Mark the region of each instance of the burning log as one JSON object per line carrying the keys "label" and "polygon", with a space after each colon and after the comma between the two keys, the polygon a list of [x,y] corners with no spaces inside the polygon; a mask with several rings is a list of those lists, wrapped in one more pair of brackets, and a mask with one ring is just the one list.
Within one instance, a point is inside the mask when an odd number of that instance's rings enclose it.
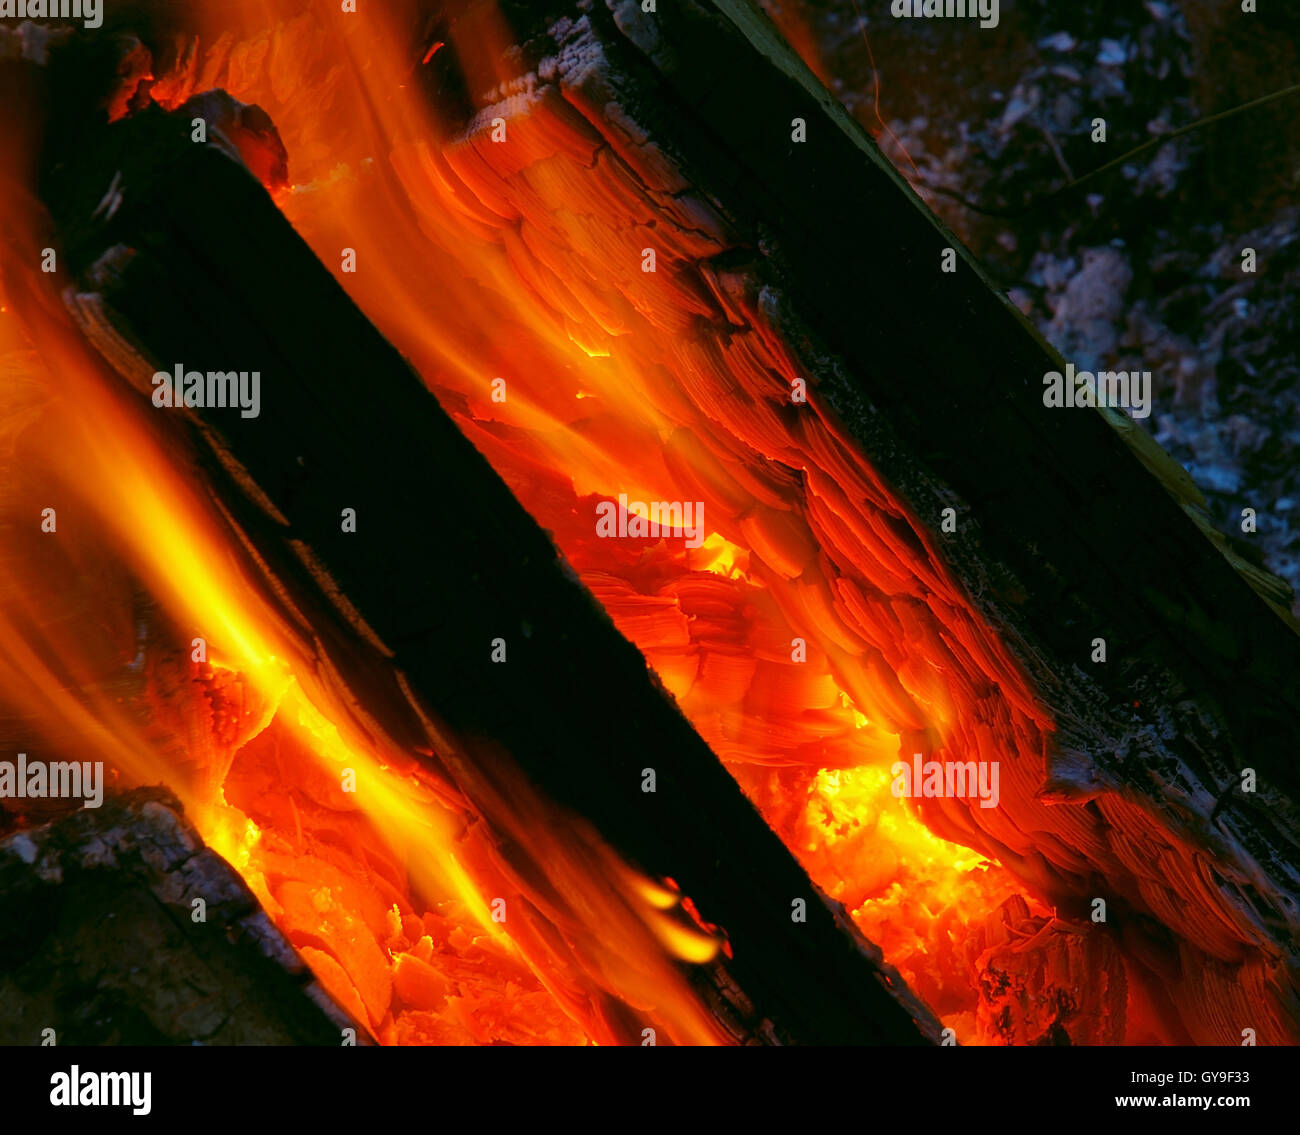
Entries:
{"label": "burning log", "polygon": [[101,809],[83,809],[49,825],[17,832],[0,841],[0,996],[6,1008],[0,1023],[0,1042],[7,1045],[74,1044],[340,1045],[350,1029],[353,1042],[369,1043],[368,1032],[333,1002],[233,869],[207,847],[166,790],[138,790],[109,799]]}
{"label": "burning log", "polygon": [[[610,418],[581,423],[585,446],[659,451],[663,468],[697,493],[744,578],[688,572],[645,583],[617,554],[593,552],[585,502],[546,466],[546,448],[514,420],[477,413],[483,383],[510,360],[480,323],[454,341],[480,361],[461,385],[407,309],[446,299],[392,271],[368,309],[555,540],[733,771],[772,825],[847,898],[859,923],[889,934],[888,907],[859,903],[872,856],[830,851],[804,836],[861,824],[837,808],[847,789],[863,790],[863,750],[950,772],[988,765],[988,800],[912,786],[929,829],[994,858],[1058,919],[997,902],[972,964],[986,1030],[1017,1041],[1234,1041],[1247,1026],[1269,1043],[1295,1038],[1296,777],[1284,756],[1299,738],[1286,680],[1300,659],[1294,634],[1246,585],[1277,601],[1276,582],[1206,542],[1186,479],[1117,414],[1048,408],[1039,383],[1066,364],[1047,350],[746,4],[693,2],[648,17],[626,2],[539,21],[466,122],[397,150],[372,188],[421,221],[389,236],[390,263],[464,239],[481,240],[583,353],[631,358],[654,410],[638,431]],[[152,109],[79,140],[74,152],[48,156],[44,194],[82,293],[70,300],[100,352],[147,394],[152,371],[266,375],[257,417],[209,408],[195,413],[225,509],[344,683],[412,749],[428,731],[403,694],[437,710],[441,769],[478,803],[494,797],[501,748],[552,796],[591,820],[648,872],[678,879],[701,915],[730,935],[735,980],[780,1037],[898,1039],[923,1015],[860,984],[861,965],[818,908],[809,932],[770,897],[807,887],[693,735],[646,685],[638,656],[616,643],[556,565],[552,548],[238,169]],[[202,72],[249,85],[250,59],[228,48]],[[525,388],[551,414],[563,361],[553,352],[546,383]],[[316,254],[329,263],[343,234],[315,217]],[[807,785],[825,778],[823,828],[806,819]],[[160,82],[178,107],[195,92],[181,67]],[[1106,974],[1087,1007],[1076,1002],[1094,966]],[[465,64],[460,41],[434,58],[435,69]],[[454,225],[427,208],[440,191],[455,205]],[[809,666],[787,655],[792,633],[811,646]],[[865,720],[844,730],[836,689]],[[300,21],[281,29],[286,43],[315,34]],[[943,933],[959,941],[978,921],[967,917]],[[915,965],[956,963],[917,949]]]}

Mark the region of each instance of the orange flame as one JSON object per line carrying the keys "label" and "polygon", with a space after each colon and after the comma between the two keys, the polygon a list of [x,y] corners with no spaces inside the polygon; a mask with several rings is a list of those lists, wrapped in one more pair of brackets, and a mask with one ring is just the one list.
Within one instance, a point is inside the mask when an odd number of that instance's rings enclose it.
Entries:
{"label": "orange flame", "polygon": [[[652,885],[627,868],[593,833],[555,813],[499,759],[492,785],[510,785],[509,814],[472,826],[457,788],[417,774],[387,738],[364,735],[318,674],[311,653],[258,589],[221,519],[189,486],[199,480],[176,445],[163,446],[147,409],[127,402],[86,349],[35,266],[40,258],[15,235],[3,261],[8,272],[0,371],[6,375],[6,455],[13,465],[2,504],[18,545],[0,560],[0,696],[18,729],[44,751],[106,761],[125,785],[164,781],[176,790],[203,835],[241,872],[339,1003],[386,1042],[641,1043],[641,1026],[651,1021],[667,1042],[707,1044],[725,1039],[675,962],[708,963],[719,945],[649,898]],[[151,707],[145,671],[159,662],[160,641],[125,640],[142,655],[125,666],[122,637],[86,613],[146,591],[172,625],[205,640],[208,659],[172,683],[182,692]],[[36,232],[31,204],[11,183],[4,183],[0,211],[13,234]],[[510,841],[528,861],[501,862],[492,840],[506,822],[520,825]],[[46,591],[50,572],[83,612],[70,618]],[[522,880],[540,873],[554,890],[547,895]],[[47,503],[54,527],[42,532],[40,522]]]}

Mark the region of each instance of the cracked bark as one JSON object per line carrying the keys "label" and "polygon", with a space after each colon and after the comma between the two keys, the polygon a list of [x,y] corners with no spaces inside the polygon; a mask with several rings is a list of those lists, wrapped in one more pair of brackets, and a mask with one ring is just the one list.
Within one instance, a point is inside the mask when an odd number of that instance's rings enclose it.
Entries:
{"label": "cracked bark", "polygon": [[[40,1045],[52,1028],[57,1045],[187,1044],[340,1045],[344,1028],[357,1028],[357,1043],[367,1043],[367,1034],[333,1003],[233,869],[206,846],[166,790],[142,789],[107,799],[102,809],[83,809],[50,824],[13,833],[0,842],[0,1040],[0,1044]],[[196,898],[206,905],[204,921],[194,921]]]}

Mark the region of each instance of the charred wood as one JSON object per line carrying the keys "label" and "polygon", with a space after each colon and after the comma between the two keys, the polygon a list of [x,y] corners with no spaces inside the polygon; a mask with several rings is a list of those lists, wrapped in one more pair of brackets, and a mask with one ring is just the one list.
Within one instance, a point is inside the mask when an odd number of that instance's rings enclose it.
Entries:
{"label": "charred wood", "polygon": [[339,1045],[350,1028],[357,1043],[368,1044],[368,1034],[331,1000],[234,870],[205,845],[166,790],[139,789],[43,826],[19,831],[0,841],[0,1025],[0,1043],[18,1045],[204,1044]]}

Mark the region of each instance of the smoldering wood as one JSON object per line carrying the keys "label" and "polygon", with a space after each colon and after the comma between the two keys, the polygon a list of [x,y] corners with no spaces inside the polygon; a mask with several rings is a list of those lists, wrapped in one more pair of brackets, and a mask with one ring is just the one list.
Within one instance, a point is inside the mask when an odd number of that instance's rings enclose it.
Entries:
{"label": "smoldering wood", "polygon": [[[164,789],[137,789],[43,826],[17,831],[0,841],[0,1039],[0,1045],[39,1045],[51,1038],[58,1045],[184,1044],[341,1045],[350,1027],[358,1044],[371,1043],[367,1032],[336,1006],[283,935],[277,930],[233,868],[205,846],[173,795]],[[205,903],[204,921],[194,921],[195,899]]]}

